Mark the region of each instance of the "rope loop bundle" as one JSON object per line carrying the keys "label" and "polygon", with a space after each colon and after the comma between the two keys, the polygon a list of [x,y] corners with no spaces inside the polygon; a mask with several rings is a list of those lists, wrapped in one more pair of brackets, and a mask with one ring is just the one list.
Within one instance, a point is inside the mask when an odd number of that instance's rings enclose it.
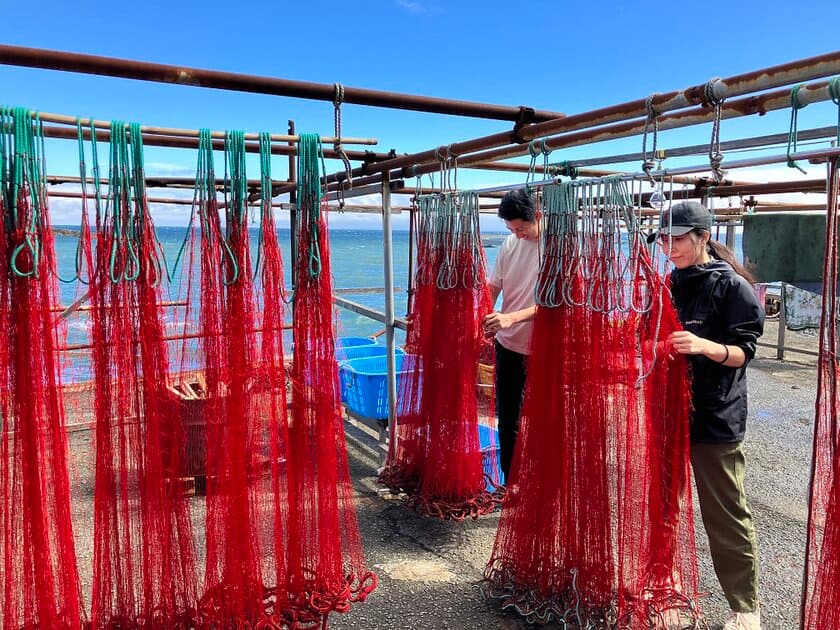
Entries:
{"label": "rope loop bundle", "polygon": [[802,104],[799,99],[799,93],[805,84],[800,84],[792,88],[790,97],[791,103],[791,114],[787,147],[787,166],[791,168],[795,168],[803,174],[808,174],[791,156],[797,152],[798,120],[798,114],[799,110],[805,107],[808,103]]}
{"label": "rope loop bundle", "polygon": [[298,170],[297,203],[303,218],[308,221],[311,227],[308,254],[308,273],[311,278],[318,278],[322,270],[320,246],[320,230],[319,223],[323,193],[321,185],[319,164],[326,171],[323,167],[324,160],[322,145],[318,134],[300,134],[298,149]]}
{"label": "rope loop bundle", "polygon": [[2,202],[6,209],[5,218],[6,234],[10,236],[9,270],[14,276],[24,278],[39,278],[42,255],[44,213],[47,205],[44,153],[43,125],[39,115],[23,108],[5,108],[0,108],[0,136],[3,142],[0,161],[2,173]]}
{"label": "rope loop bundle", "polygon": [[723,159],[723,155],[720,148],[720,126],[724,99],[717,96],[714,89],[721,79],[716,77],[708,81],[704,87],[704,93],[705,101],[714,108],[714,115],[713,124],[709,149],[709,159],[714,181],[718,183],[723,180],[724,173],[721,167]]}

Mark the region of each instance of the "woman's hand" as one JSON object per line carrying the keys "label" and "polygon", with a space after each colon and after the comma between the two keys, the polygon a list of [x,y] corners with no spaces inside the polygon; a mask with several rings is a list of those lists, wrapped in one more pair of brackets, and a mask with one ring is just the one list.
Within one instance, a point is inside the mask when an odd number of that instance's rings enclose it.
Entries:
{"label": "woman's hand", "polygon": [[713,346],[721,347],[720,345],[687,331],[678,331],[670,334],[668,338],[668,343],[673,352],[680,354],[693,355],[707,355],[714,349]]}

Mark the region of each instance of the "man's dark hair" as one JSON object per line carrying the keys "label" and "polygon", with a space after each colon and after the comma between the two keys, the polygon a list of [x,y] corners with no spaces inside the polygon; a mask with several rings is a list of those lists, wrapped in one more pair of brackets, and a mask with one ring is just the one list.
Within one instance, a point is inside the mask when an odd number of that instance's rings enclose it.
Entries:
{"label": "man's dark hair", "polygon": [[536,212],[532,198],[524,188],[520,188],[507,192],[500,203],[498,211],[498,216],[502,219],[508,221],[519,219],[528,222],[535,222],[536,218]]}

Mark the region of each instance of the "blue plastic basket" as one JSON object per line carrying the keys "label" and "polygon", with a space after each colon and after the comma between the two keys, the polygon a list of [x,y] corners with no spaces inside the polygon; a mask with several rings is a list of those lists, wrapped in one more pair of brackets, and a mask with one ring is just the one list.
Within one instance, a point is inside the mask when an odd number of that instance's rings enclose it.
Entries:
{"label": "blue plastic basket", "polygon": [[[342,399],[351,411],[360,416],[375,419],[386,419],[388,415],[387,388],[387,371],[386,356],[383,354],[378,356],[373,356],[348,360],[340,364],[340,378],[342,386]],[[411,366],[410,362],[415,358],[413,355],[397,354],[395,358],[396,380],[398,389],[402,375],[409,373]]]}
{"label": "blue plastic basket", "polygon": [[[500,450],[497,430],[483,425],[479,425],[479,443],[482,454],[482,460],[484,472],[488,475],[495,485],[500,485],[504,483],[504,476],[501,471],[500,467],[499,456]],[[491,484],[488,484],[488,490],[492,490]]]}
{"label": "blue plastic basket", "polygon": [[[385,356],[387,353],[387,346],[383,344],[372,344],[368,345],[363,345],[344,347],[336,349],[336,358],[339,362],[369,357],[380,356]],[[405,353],[401,348],[395,348],[395,355],[401,355]]]}
{"label": "blue plastic basket", "polygon": [[346,337],[340,337],[336,338],[335,345],[337,351],[348,348],[353,347],[372,345],[376,345],[376,340],[369,337],[353,336]]}
{"label": "blue plastic basket", "polygon": [[[385,357],[387,353],[387,346],[377,344],[371,345],[349,347],[337,352],[339,359],[339,373],[341,401],[347,403],[347,382],[349,371],[340,369],[342,363],[348,361],[365,358],[374,357]],[[394,348],[395,357],[401,356],[406,353],[400,348]]]}

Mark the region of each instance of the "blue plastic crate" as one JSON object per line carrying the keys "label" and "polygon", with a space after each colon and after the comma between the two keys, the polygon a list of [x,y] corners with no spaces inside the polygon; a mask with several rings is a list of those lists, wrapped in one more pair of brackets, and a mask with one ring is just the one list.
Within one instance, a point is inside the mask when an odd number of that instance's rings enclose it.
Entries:
{"label": "blue plastic crate", "polygon": [[[372,344],[368,345],[361,345],[344,347],[336,349],[336,358],[339,362],[369,357],[380,356],[385,356],[387,352],[387,346],[383,344]],[[405,353],[401,348],[395,348],[395,355],[401,355]]]}
{"label": "blue plastic crate", "polygon": [[353,336],[349,336],[345,337],[337,337],[335,343],[335,347],[338,354],[341,350],[352,347],[374,345],[376,344],[376,340],[369,337]]}
{"label": "blue plastic crate", "polygon": [[[479,443],[482,454],[482,461],[484,471],[496,485],[500,485],[504,483],[504,476],[501,471],[499,457],[500,451],[497,430],[487,426],[479,425]],[[492,490],[492,486],[488,483],[488,490]]]}
{"label": "blue plastic crate", "polygon": [[[387,353],[387,346],[377,344],[371,345],[349,347],[337,352],[339,359],[339,373],[341,401],[347,403],[347,382],[349,371],[340,369],[342,362],[371,357],[384,357]],[[405,354],[403,350],[399,348],[394,349],[395,356],[401,356]]]}
{"label": "blue plastic crate", "polygon": [[[342,399],[351,411],[361,416],[376,419],[386,419],[388,415],[387,386],[387,372],[386,355],[382,355],[353,359],[340,363],[340,370],[342,389]],[[416,358],[412,355],[398,354],[395,359],[397,390],[402,376],[409,373],[412,368],[411,362]]]}

